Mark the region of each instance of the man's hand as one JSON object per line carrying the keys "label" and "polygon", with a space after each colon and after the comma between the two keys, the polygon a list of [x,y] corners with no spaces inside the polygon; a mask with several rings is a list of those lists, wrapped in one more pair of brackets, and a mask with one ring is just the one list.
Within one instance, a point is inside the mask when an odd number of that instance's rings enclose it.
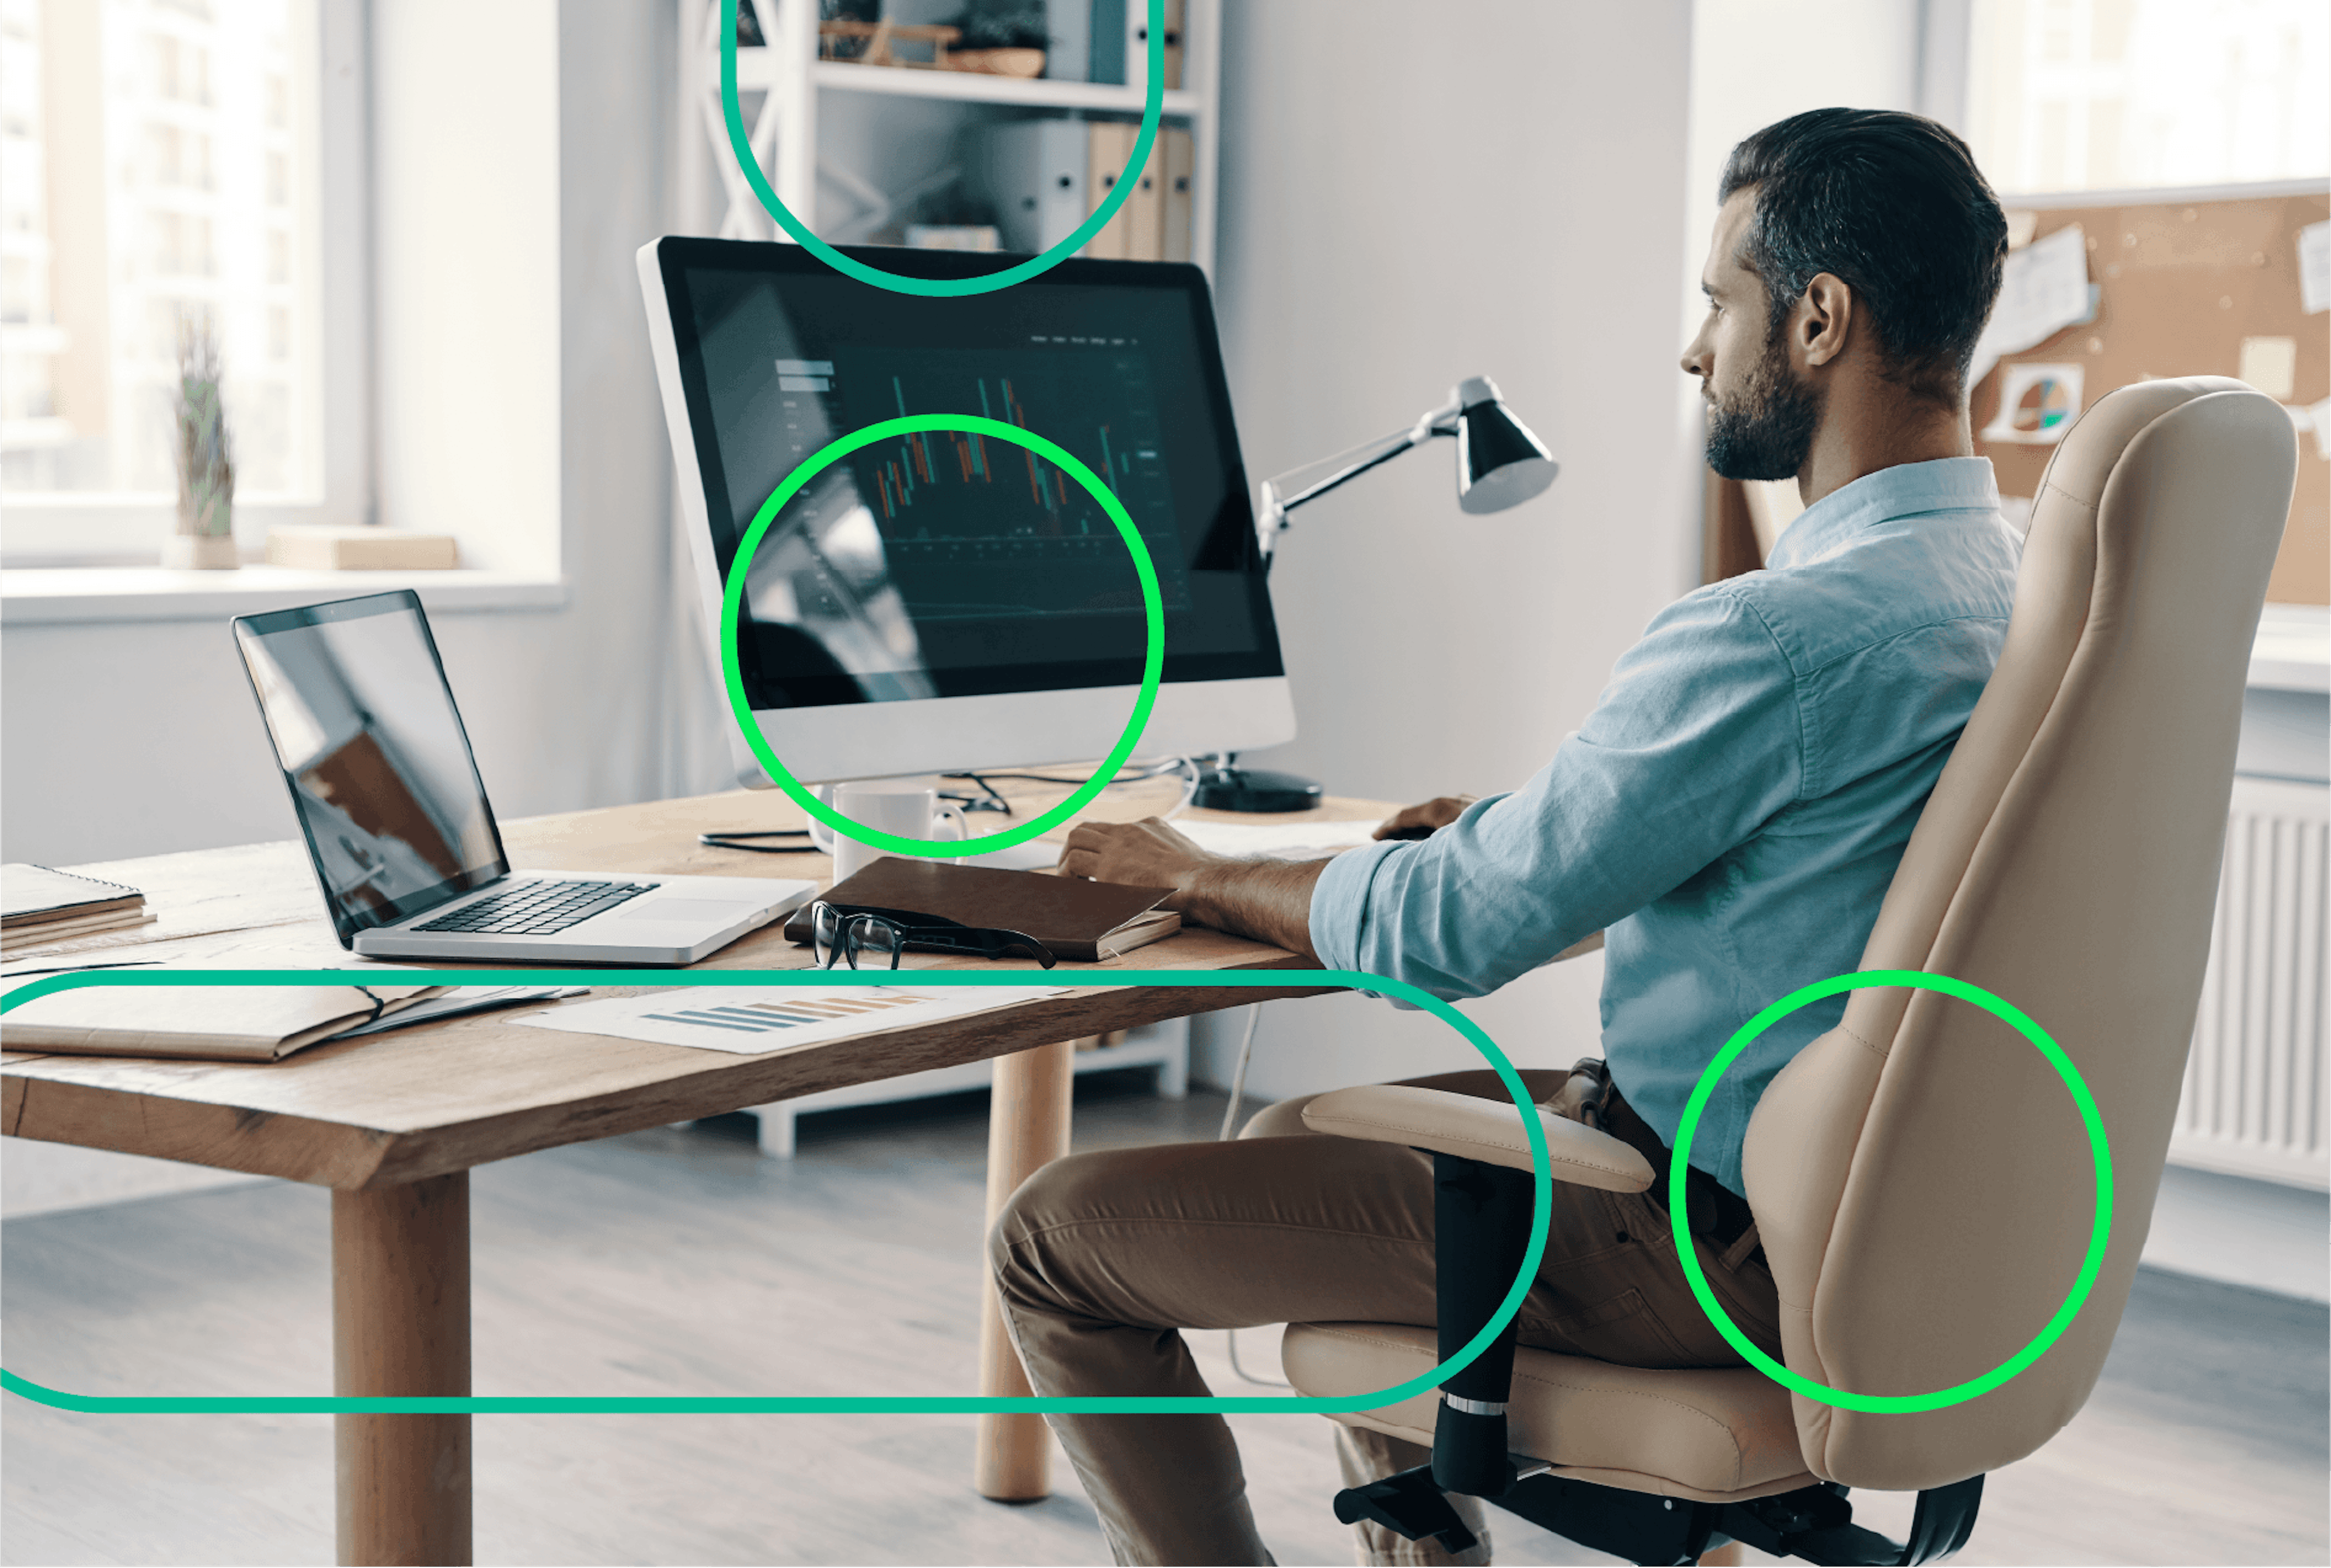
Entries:
{"label": "man's hand", "polygon": [[1070,833],[1061,862],[1061,874],[1126,885],[1171,888],[1161,907],[1182,913],[1187,924],[1206,926],[1269,944],[1318,960],[1310,944],[1309,914],[1312,890],[1327,861],[1249,860],[1211,854],[1158,818],[1129,824],[1082,823]]}
{"label": "man's hand", "polygon": [[1372,835],[1375,840],[1419,840],[1452,822],[1479,797],[1470,795],[1436,797],[1430,801],[1404,808],[1378,825]]}
{"label": "man's hand", "polygon": [[1059,865],[1062,875],[1126,885],[1170,888],[1175,892],[1163,901],[1165,908],[1182,909],[1180,899],[1193,876],[1207,866],[1230,864],[1230,858],[1211,854],[1162,820],[1153,817],[1131,824],[1088,822],[1072,829]]}

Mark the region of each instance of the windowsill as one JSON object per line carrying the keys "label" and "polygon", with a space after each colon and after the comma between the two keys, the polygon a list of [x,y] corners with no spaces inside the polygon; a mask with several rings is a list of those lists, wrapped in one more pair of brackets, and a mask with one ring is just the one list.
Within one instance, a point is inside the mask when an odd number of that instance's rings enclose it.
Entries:
{"label": "windowsill", "polygon": [[2317,692],[2331,691],[2331,610],[2322,606],[2269,603],[2265,607],[2254,646],[2248,680],[2250,687]]}
{"label": "windowsill", "polygon": [[433,613],[511,608],[556,608],[566,603],[567,588],[563,577],[480,570],[373,571],[299,570],[254,563],[232,571],[174,570],[153,566],[0,569],[0,621],[9,625],[214,620],[404,588],[414,589]]}

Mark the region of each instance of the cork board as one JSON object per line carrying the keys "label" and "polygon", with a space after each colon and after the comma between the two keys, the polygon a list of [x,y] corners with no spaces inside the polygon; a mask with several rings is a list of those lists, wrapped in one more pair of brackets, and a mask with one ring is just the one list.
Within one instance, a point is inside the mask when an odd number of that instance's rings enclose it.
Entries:
{"label": "cork board", "polygon": [[[2331,216],[2331,194],[2054,208],[2037,212],[2034,239],[2077,222],[2086,233],[2090,281],[2101,289],[2095,318],[2005,359],[1973,390],[1971,410],[1978,452],[1993,461],[2003,496],[2032,496],[2053,446],[1982,441],[1980,433],[1993,420],[2008,366],[2031,362],[2084,366],[2084,407],[2116,388],[2152,377],[2203,375],[2237,375],[2245,337],[2294,338],[2291,393],[2281,401],[2307,408],[2331,395],[2331,315],[2303,313],[2296,241],[2299,229]],[[2331,470],[2313,432],[2302,432],[2294,507],[2268,591],[2272,602],[2331,603]]]}

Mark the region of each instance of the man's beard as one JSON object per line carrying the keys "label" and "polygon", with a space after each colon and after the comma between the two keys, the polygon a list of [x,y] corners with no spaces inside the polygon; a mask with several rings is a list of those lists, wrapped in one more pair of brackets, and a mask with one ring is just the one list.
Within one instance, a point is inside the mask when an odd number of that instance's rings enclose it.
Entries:
{"label": "man's beard", "polygon": [[1795,477],[1803,467],[1823,408],[1821,393],[1794,375],[1781,341],[1775,338],[1752,372],[1741,403],[1735,406],[1715,405],[1708,432],[1707,456],[1710,467],[1723,478],[1742,480],[1771,480]]}

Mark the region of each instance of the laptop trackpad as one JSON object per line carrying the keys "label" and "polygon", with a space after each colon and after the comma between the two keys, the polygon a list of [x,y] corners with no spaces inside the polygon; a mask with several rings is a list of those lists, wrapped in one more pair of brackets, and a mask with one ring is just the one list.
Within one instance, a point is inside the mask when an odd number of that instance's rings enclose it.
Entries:
{"label": "laptop trackpad", "polygon": [[666,922],[680,921],[709,925],[724,925],[735,919],[748,917],[758,911],[756,905],[713,899],[672,899],[633,901],[608,912],[610,917],[654,919]]}

